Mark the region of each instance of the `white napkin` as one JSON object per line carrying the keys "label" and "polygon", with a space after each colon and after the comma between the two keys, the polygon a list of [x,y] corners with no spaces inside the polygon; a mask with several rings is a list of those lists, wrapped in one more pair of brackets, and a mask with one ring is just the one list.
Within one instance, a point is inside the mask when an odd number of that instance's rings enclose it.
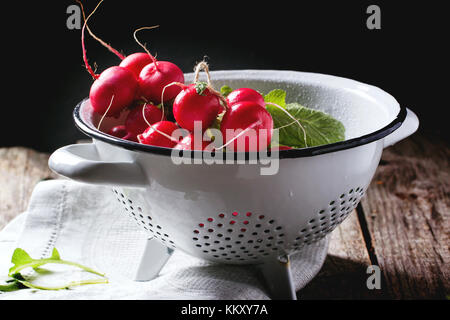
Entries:
{"label": "white napkin", "polygon": [[[18,247],[23,248],[34,258],[42,258],[50,255],[53,247],[57,247],[62,259],[77,262],[107,274],[110,283],[80,286],[69,290],[52,291],[28,289],[7,293],[0,293],[0,299],[168,299],[219,299],[223,300],[244,299],[269,299],[269,295],[263,284],[259,273],[254,266],[238,266],[217,264],[193,257],[178,250],[174,252],[156,279],[145,282],[135,282],[132,278],[138,267],[147,237],[134,221],[121,212],[110,188],[82,184],[66,180],[53,180],[39,183],[33,192],[28,210],[20,215],[0,232],[0,276],[7,275],[13,251]],[[298,253],[291,256],[292,275],[297,291],[305,286],[319,271],[327,254],[328,237],[316,243],[308,246]]]}

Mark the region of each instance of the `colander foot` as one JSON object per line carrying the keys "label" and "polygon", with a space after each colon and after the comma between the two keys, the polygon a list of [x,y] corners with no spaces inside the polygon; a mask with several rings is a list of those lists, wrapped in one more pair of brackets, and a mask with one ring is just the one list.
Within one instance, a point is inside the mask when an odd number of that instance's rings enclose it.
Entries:
{"label": "colander foot", "polygon": [[270,293],[271,298],[275,300],[297,300],[295,289],[293,285],[291,272],[290,267],[289,256],[283,256],[276,259],[269,259],[260,265],[262,273],[264,277],[265,281]]}
{"label": "colander foot", "polygon": [[171,249],[163,245],[156,240],[152,238],[147,240],[145,248],[138,268],[134,278],[135,281],[148,281],[153,279],[157,277],[160,271],[166,263],[170,257],[174,250]]}

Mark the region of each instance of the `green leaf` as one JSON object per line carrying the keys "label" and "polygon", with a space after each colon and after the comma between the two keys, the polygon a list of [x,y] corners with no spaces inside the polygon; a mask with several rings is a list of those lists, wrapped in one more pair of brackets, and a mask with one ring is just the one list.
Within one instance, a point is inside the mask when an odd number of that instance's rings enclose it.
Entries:
{"label": "green leaf", "polygon": [[227,85],[225,85],[220,88],[220,93],[225,97],[227,97],[233,90],[232,88]]}
{"label": "green leaf", "polygon": [[[81,285],[101,283],[108,283],[108,280],[103,273],[98,272],[90,268],[74,262],[62,260],[58,251],[55,247],[50,257],[42,259],[32,259],[26,251],[18,247],[14,252],[11,260],[14,265],[10,268],[8,276],[13,279],[6,281],[9,283],[5,285],[0,285],[0,291],[8,291],[20,289],[18,286],[22,287],[26,287],[44,290],[58,290]],[[73,281],[61,286],[55,287],[38,286],[26,280],[20,273],[24,269],[29,268],[33,268],[35,269],[46,264],[61,264],[68,265],[79,268],[87,272],[95,274],[103,278],[100,279],[94,279],[78,281]]]}
{"label": "green leaf", "polygon": [[285,106],[285,110],[290,113],[293,117],[299,121],[306,131],[306,142],[303,131],[297,123],[284,112],[275,106],[267,105],[267,109],[272,116],[274,123],[274,128],[279,128],[279,144],[296,148],[310,147],[333,143],[345,140],[345,128],[342,123],[331,116],[320,111],[307,108],[297,103],[290,103]]}
{"label": "green leaf", "polygon": [[50,258],[51,259],[57,260],[61,260],[59,253],[56,248],[53,248],[52,254]]}
{"label": "green leaf", "polygon": [[11,262],[16,265],[20,265],[29,263],[33,260],[32,259],[28,253],[24,250],[20,248],[16,248],[11,259]]}
{"label": "green leaf", "polygon": [[202,95],[204,95],[204,91],[207,89],[208,85],[206,82],[196,82],[194,86],[196,90],[197,94]]}
{"label": "green leaf", "polygon": [[266,103],[273,103],[278,105],[284,108],[286,107],[286,91],[285,91],[281,89],[274,89],[264,96],[264,99]]}

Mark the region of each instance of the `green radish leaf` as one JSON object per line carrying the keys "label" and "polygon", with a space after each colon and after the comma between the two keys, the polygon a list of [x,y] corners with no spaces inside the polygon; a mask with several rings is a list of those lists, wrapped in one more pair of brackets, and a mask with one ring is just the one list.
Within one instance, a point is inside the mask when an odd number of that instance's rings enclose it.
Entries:
{"label": "green radish leaf", "polygon": [[264,96],[264,101],[267,103],[273,103],[278,105],[284,108],[286,107],[286,91],[285,91],[281,89],[274,89]]}
{"label": "green radish leaf", "polygon": [[225,85],[220,88],[220,93],[225,97],[227,97],[233,90],[232,88],[227,85]]}
{"label": "green radish leaf", "polygon": [[196,82],[194,86],[196,90],[197,94],[202,95],[204,95],[204,91],[207,89],[208,85],[206,82]]}
{"label": "green radish leaf", "polygon": [[[11,277],[7,280],[5,285],[0,284],[0,291],[10,291],[25,288],[32,288],[44,290],[56,290],[65,289],[70,287],[91,284],[104,283],[108,283],[108,280],[103,273],[100,273],[90,268],[77,263],[61,259],[58,249],[54,248],[50,257],[41,259],[32,259],[26,251],[18,247],[14,252],[11,261],[14,265],[10,268],[8,276]],[[67,265],[79,268],[89,273],[95,274],[103,278],[92,279],[77,281],[73,281],[63,285],[55,287],[38,286],[26,280],[20,272],[24,269],[29,268],[36,269],[45,264],[60,264]]]}
{"label": "green radish leaf", "polygon": [[304,132],[296,122],[284,112],[275,106],[267,105],[267,109],[272,116],[274,123],[274,128],[279,128],[279,144],[296,148],[301,148],[310,147],[333,143],[345,140],[345,128],[342,123],[331,116],[320,111],[307,108],[297,103],[291,103],[285,105],[285,110],[291,114],[294,118],[298,120],[305,130],[306,136],[306,142]]}

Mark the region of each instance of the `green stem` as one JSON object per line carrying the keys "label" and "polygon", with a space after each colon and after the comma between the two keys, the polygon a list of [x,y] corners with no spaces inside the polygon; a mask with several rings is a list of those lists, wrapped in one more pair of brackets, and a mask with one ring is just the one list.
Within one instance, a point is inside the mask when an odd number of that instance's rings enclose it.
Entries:
{"label": "green stem", "polygon": [[19,273],[20,271],[29,267],[36,268],[43,265],[48,264],[54,263],[55,264],[62,264],[74,266],[86,271],[100,276],[103,277],[106,275],[103,273],[98,272],[90,268],[74,262],[64,260],[47,258],[48,259],[34,260],[28,264],[24,264],[12,269],[9,273],[8,275],[11,277],[15,274]]}
{"label": "green stem", "polygon": [[104,284],[108,283],[108,279],[104,278],[102,279],[93,279],[69,282],[68,284],[62,286],[52,287],[48,287],[36,285],[27,281],[21,280],[16,280],[25,286],[33,289],[46,290],[57,290],[68,289],[72,287],[84,285],[95,284]]}

